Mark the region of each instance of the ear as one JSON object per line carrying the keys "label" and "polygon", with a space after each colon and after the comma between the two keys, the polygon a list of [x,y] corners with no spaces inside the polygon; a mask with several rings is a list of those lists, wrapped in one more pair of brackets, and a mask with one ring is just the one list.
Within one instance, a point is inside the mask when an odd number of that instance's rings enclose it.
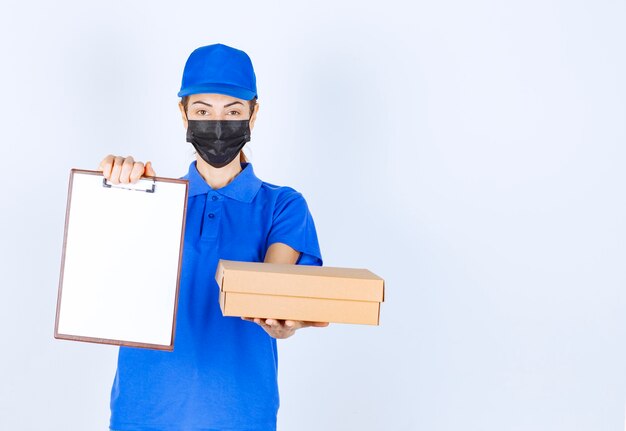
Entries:
{"label": "ear", "polygon": [[249,127],[251,132],[254,126],[259,108],[259,104],[258,101],[255,105],[254,110],[249,121],[250,126]]}
{"label": "ear", "polygon": [[179,109],[181,112],[182,119],[183,121],[184,127],[186,130],[188,126],[187,119],[185,111],[185,109],[182,102],[180,101],[178,103]]}

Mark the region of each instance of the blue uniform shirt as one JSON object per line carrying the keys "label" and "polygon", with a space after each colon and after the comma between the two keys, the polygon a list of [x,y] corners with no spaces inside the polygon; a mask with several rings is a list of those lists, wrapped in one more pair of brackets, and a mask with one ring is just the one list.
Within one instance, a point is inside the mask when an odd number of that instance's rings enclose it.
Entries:
{"label": "blue uniform shirt", "polygon": [[126,347],[119,347],[118,364],[112,388],[110,429],[125,431],[149,431],[275,430],[279,400],[277,381],[277,342],[259,326],[238,317],[223,317],[218,302],[219,289],[214,277],[218,259],[263,262],[269,245],[276,242],[285,243],[301,253],[297,264],[322,266],[322,260],[314,223],[303,195],[291,188],[272,185],[257,178],[250,163],[242,163],[242,171],[225,187],[214,190],[202,179],[193,161],[185,178],[190,181],[174,348],[172,352]]}

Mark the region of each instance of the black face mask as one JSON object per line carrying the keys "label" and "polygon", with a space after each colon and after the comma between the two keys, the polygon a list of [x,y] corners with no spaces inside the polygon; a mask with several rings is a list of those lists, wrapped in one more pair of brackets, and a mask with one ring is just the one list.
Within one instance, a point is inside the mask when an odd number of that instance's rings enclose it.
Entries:
{"label": "black face mask", "polygon": [[250,141],[251,135],[249,127],[249,120],[188,120],[188,124],[186,140],[191,143],[202,158],[213,167],[220,168],[230,163],[244,146],[246,142]]}

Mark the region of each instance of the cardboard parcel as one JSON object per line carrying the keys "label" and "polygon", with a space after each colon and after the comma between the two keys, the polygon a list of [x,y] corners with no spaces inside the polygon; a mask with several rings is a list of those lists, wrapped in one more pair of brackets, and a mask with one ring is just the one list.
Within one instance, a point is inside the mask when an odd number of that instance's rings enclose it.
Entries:
{"label": "cardboard parcel", "polygon": [[384,301],[384,280],[366,269],[347,268],[234,261],[221,259],[218,264],[215,277],[220,289],[220,306],[224,316],[254,317],[323,322],[379,325],[380,303]]}

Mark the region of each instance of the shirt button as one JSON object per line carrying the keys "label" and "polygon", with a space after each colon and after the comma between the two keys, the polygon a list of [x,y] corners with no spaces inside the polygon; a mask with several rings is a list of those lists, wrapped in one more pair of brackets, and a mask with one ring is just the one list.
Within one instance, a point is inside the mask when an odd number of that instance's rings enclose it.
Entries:
{"label": "shirt button", "polygon": [[214,201],[217,201],[219,198],[218,197],[214,195],[214,197],[213,195],[211,199]]}
{"label": "shirt button", "polygon": [[212,213],[209,213],[208,216],[208,217],[212,219],[216,216]]}

